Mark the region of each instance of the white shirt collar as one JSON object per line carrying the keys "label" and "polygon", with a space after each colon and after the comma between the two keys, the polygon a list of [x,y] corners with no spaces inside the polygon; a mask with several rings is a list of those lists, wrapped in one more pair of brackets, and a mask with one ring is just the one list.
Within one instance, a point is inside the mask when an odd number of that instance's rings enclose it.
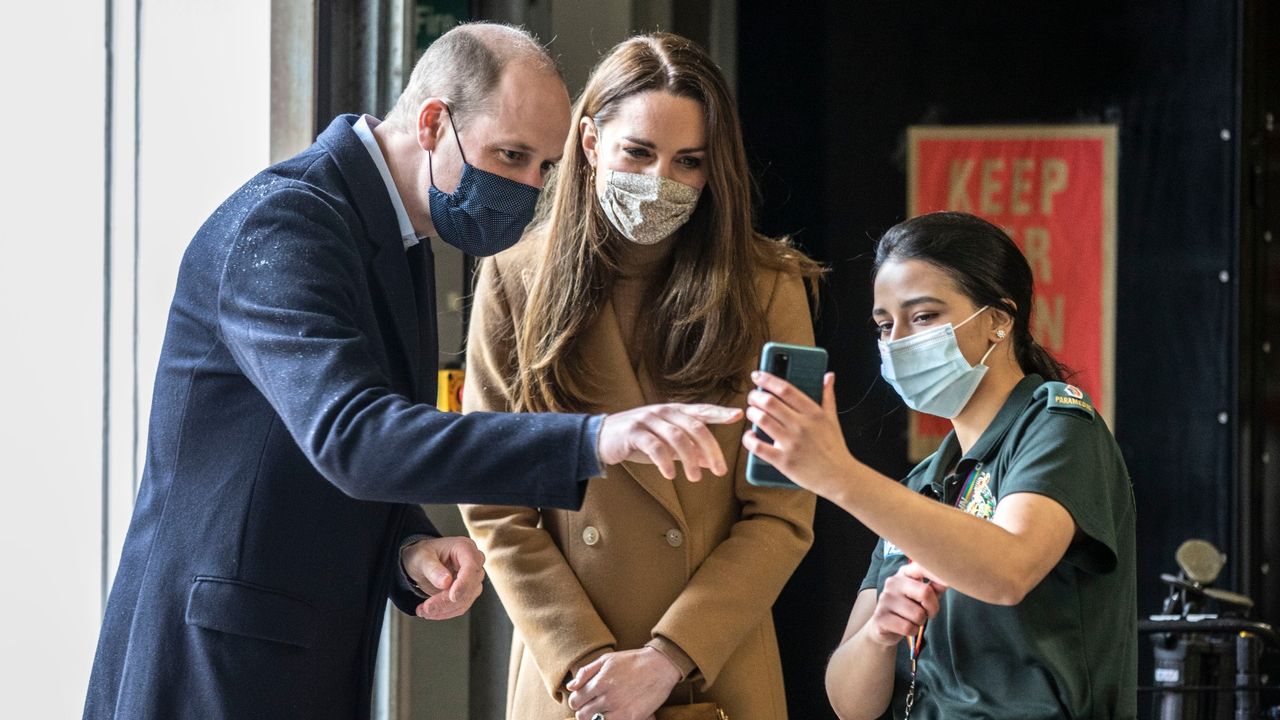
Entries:
{"label": "white shirt collar", "polygon": [[365,113],[353,126],[353,130],[362,142],[378,170],[386,187],[396,215],[404,248],[407,249],[419,243],[419,238],[413,227],[388,167],[384,155],[372,131],[382,121]]}

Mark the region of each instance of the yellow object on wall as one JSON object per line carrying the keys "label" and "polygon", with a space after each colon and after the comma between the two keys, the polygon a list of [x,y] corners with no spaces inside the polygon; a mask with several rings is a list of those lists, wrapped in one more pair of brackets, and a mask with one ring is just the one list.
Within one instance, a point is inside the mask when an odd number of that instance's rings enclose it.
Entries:
{"label": "yellow object on wall", "polygon": [[442,411],[451,412],[461,412],[462,406],[462,395],[465,372],[460,369],[447,369],[438,371],[437,408]]}

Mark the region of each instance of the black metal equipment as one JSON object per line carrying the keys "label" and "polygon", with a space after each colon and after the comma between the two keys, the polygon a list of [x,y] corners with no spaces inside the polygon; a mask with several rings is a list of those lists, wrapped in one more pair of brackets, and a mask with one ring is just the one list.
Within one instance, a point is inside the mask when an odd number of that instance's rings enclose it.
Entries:
{"label": "black metal equipment", "polygon": [[[1170,589],[1161,613],[1139,623],[1139,633],[1151,635],[1154,662],[1153,685],[1139,687],[1139,691],[1151,693],[1154,720],[1252,720],[1260,718],[1280,719],[1280,705],[1266,707],[1280,696],[1280,687],[1259,671],[1263,651],[1280,649],[1280,637],[1270,625],[1246,618],[1254,603],[1247,596],[1211,587],[1226,561],[1214,545],[1202,540],[1189,540],[1179,547],[1176,557],[1180,570],[1179,575],[1160,575]],[[1212,602],[1217,604],[1218,612],[1204,612]]]}

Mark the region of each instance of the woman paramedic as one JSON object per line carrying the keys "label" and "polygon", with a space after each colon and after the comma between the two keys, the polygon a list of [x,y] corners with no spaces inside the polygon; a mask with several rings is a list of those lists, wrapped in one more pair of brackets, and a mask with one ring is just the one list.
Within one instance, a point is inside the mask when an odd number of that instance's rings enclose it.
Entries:
{"label": "woman paramedic", "polygon": [[826,682],[830,702],[842,718],[1134,718],[1137,657],[1133,497],[1129,477],[1114,438],[1084,392],[1064,382],[1064,368],[1030,335],[1033,277],[1025,258],[1004,231],[972,215],[947,212],[920,216],[893,227],[880,239],[875,252],[873,321],[879,338],[883,377],[914,410],[952,419],[953,430],[937,450],[899,484],[852,457],[843,440],[834,401],[834,375],[825,377],[822,407],[779,378],[757,372],[752,379],[761,387],[749,396],[748,418],[775,441],[770,446],[748,431],[742,444],[802,486],[839,505],[880,536],[842,639],[827,667]]}

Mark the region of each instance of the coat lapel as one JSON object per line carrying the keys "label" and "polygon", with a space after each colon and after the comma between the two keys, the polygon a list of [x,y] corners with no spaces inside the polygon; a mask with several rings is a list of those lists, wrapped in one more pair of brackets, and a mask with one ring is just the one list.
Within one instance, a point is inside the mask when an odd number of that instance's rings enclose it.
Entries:
{"label": "coat lapel", "polygon": [[[712,425],[708,427],[720,448],[730,473],[730,482],[734,482],[735,462],[741,449],[741,437],[745,427],[743,421],[727,425]],[[710,477],[709,472],[704,470],[703,480],[698,484],[692,483],[682,479],[676,482],[666,481],[668,486],[674,489],[681,508],[694,506],[699,502],[696,498],[703,496],[699,484],[708,482]],[[654,404],[668,401],[658,391],[646,366],[642,364],[636,374],[645,404]],[[727,394],[707,401],[731,407],[742,407],[746,406],[745,395]],[[655,466],[627,463],[628,471],[634,466],[642,472],[647,470],[658,480],[665,480]],[[688,532],[685,516],[676,513],[676,517]]]}
{"label": "coat lapel", "polygon": [[[612,301],[606,302],[598,318],[583,338],[585,356],[591,358],[593,373],[596,380],[592,389],[594,405],[609,413],[633,409],[658,400],[648,400],[636,372],[632,368],[621,334]],[[653,464],[623,462],[622,467],[682,525],[687,525],[674,483],[684,480],[667,480]]]}

